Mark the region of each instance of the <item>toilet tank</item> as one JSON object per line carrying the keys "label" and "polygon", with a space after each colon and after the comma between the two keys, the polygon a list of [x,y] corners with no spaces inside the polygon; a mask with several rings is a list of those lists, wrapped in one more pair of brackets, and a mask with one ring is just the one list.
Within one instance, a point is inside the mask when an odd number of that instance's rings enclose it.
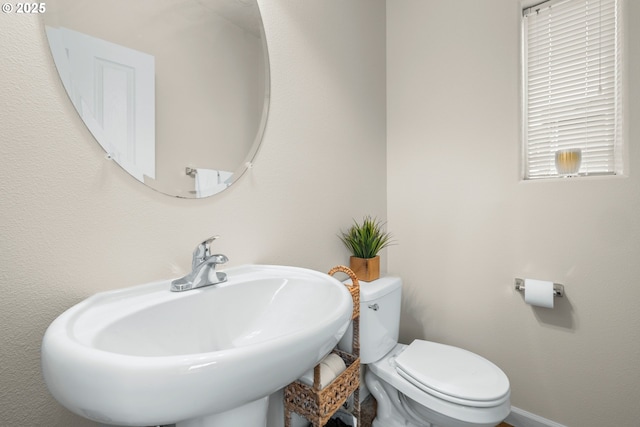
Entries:
{"label": "toilet tank", "polygon": [[[402,280],[398,277],[383,277],[371,282],[360,282],[360,358],[362,364],[372,363],[380,359],[397,344],[399,331]],[[339,348],[350,352],[352,340],[352,327],[351,325],[339,343]]]}

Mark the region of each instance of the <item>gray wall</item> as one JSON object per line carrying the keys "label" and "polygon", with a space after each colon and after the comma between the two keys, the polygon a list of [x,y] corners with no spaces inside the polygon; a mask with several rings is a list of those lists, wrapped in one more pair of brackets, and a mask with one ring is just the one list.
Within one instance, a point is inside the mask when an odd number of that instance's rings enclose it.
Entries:
{"label": "gray wall", "polygon": [[[388,148],[388,224],[401,243],[389,251],[389,270],[405,278],[404,310],[401,325],[402,339],[425,338],[464,347],[487,357],[506,371],[512,383],[512,405],[568,426],[638,425],[640,414],[640,313],[637,308],[640,297],[640,153],[637,148],[639,130],[640,1],[627,1],[627,124],[628,176],[520,182],[520,4],[513,0],[405,0],[387,2]],[[566,285],[567,298],[557,299],[555,309],[531,308],[512,287],[515,277],[545,279]]]}

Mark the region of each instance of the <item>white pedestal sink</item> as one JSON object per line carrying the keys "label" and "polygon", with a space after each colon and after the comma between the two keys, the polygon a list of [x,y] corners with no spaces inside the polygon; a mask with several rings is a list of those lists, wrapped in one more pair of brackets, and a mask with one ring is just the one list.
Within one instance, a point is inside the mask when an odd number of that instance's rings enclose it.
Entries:
{"label": "white pedestal sink", "polygon": [[147,426],[176,423],[178,427],[265,427],[268,396],[300,376],[312,367],[335,346],[349,324],[352,310],[351,295],[341,282],[326,274],[295,267],[249,265],[226,269],[228,282],[185,292],[170,292],[169,280],[94,295],[64,312],[49,327],[42,342],[42,370],[49,390],[60,403],[77,414],[102,423],[125,426]]}

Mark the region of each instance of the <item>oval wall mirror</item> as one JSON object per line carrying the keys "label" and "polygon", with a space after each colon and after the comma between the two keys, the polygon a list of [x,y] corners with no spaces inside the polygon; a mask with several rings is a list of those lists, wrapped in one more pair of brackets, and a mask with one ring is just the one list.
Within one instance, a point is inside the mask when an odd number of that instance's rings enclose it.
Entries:
{"label": "oval wall mirror", "polygon": [[269,106],[269,70],[268,55],[261,14],[256,0],[111,0],[95,1],[71,0],[48,0],[44,20],[46,33],[55,64],[68,95],[83,121],[107,154],[136,179],[156,190],[169,195],[187,198],[207,197],[228,188],[251,166],[263,135]]}

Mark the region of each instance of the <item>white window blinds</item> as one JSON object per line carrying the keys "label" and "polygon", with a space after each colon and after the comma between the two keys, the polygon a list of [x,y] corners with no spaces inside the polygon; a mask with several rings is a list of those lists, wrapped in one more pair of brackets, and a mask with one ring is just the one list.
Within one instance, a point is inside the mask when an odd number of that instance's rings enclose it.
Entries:
{"label": "white window blinds", "polygon": [[557,150],[578,149],[582,159],[578,175],[613,174],[622,173],[621,124],[622,115],[621,84],[621,24],[619,0],[552,0],[523,11],[524,145],[524,179],[532,179],[560,176],[554,163]]}

